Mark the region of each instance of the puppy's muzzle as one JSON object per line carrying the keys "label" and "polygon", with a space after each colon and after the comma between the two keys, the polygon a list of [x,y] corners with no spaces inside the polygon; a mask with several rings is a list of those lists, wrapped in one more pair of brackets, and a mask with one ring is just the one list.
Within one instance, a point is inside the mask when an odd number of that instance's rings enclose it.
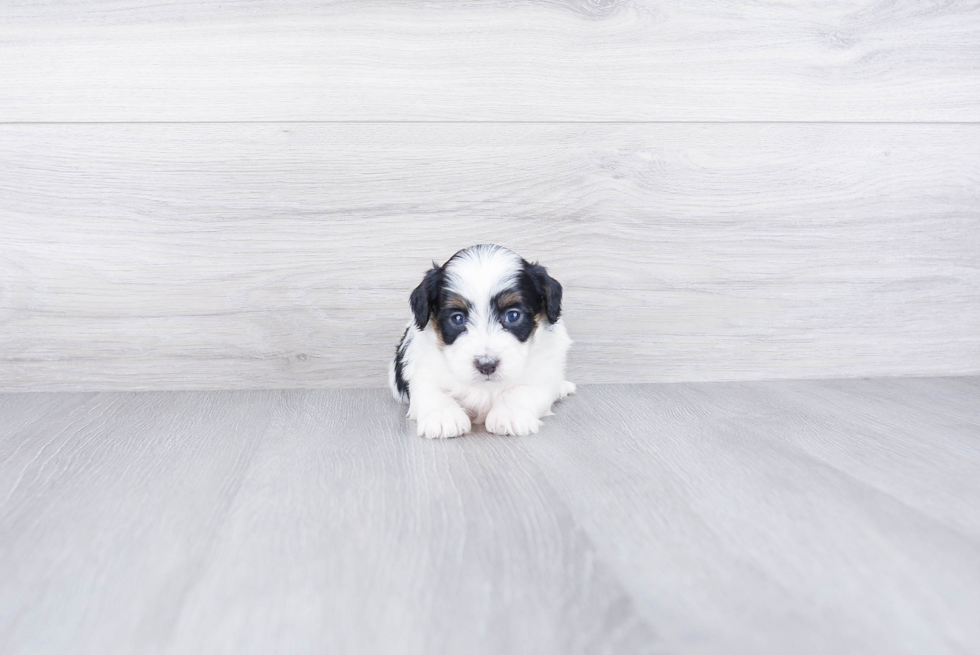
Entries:
{"label": "puppy's muzzle", "polygon": [[494,373],[499,364],[499,359],[485,356],[475,358],[474,363],[475,368],[482,374],[488,377]]}

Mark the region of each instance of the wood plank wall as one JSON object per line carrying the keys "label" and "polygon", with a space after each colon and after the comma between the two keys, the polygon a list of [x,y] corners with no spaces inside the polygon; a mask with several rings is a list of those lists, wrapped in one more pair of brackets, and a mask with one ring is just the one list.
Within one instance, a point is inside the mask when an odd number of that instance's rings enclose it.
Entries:
{"label": "wood plank wall", "polygon": [[147,0],[49,1],[0,4],[0,390],[41,390],[370,386],[383,384],[386,363],[408,315],[407,296],[429,263],[474,242],[498,242],[547,265],[566,287],[566,319],[575,341],[570,377],[580,383],[980,373],[980,3],[896,2],[797,3],[521,1],[479,2],[151,2]]}

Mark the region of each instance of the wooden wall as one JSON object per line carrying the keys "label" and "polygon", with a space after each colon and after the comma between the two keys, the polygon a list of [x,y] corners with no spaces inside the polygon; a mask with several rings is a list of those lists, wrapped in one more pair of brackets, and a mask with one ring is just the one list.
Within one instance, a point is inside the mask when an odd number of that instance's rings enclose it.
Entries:
{"label": "wooden wall", "polygon": [[575,340],[570,376],[578,383],[980,373],[980,3],[898,2],[784,3],[560,1],[544,2],[331,2],[90,0],[0,4],[0,389],[13,390],[313,387],[383,385],[386,363],[408,315],[407,296],[429,264],[475,242],[497,242],[542,261],[566,287],[566,319]]}

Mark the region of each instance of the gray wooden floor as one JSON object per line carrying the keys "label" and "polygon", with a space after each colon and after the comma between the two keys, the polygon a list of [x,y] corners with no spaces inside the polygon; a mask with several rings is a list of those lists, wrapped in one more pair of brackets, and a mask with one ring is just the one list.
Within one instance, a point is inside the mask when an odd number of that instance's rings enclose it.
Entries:
{"label": "gray wooden floor", "polygon": [[382,390],[0,394],[0,650],[4,653],[575,653],[579,652],[962,653],[980,650],[980,377],[609,386],[585,386],[532,438],[471,437],[435,442],[415,438],[401,411]]}

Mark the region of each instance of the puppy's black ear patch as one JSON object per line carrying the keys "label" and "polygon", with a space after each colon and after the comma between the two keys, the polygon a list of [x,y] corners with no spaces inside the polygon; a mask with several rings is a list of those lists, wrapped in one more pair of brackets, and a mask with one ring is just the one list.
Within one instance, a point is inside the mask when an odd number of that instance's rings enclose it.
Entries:
{"label": "puppy's black ear patch", "polygon": [[426,274],[419,286],[412,292],[410,301],[414,315],[415,323],[419,330],[423,330],[428,322],[431,315],[437,313],[438,309],[439,296],[444,280],[444,269],[433,262],[433,267]]}
{"label": "puppy's black ear patch", "polygon": [[536,263],[529,263],[524,261],[524,272],[533,289],[540,299],[549,323],[555,323],[561,315],[562,285],[548,274],[546,268]]}

